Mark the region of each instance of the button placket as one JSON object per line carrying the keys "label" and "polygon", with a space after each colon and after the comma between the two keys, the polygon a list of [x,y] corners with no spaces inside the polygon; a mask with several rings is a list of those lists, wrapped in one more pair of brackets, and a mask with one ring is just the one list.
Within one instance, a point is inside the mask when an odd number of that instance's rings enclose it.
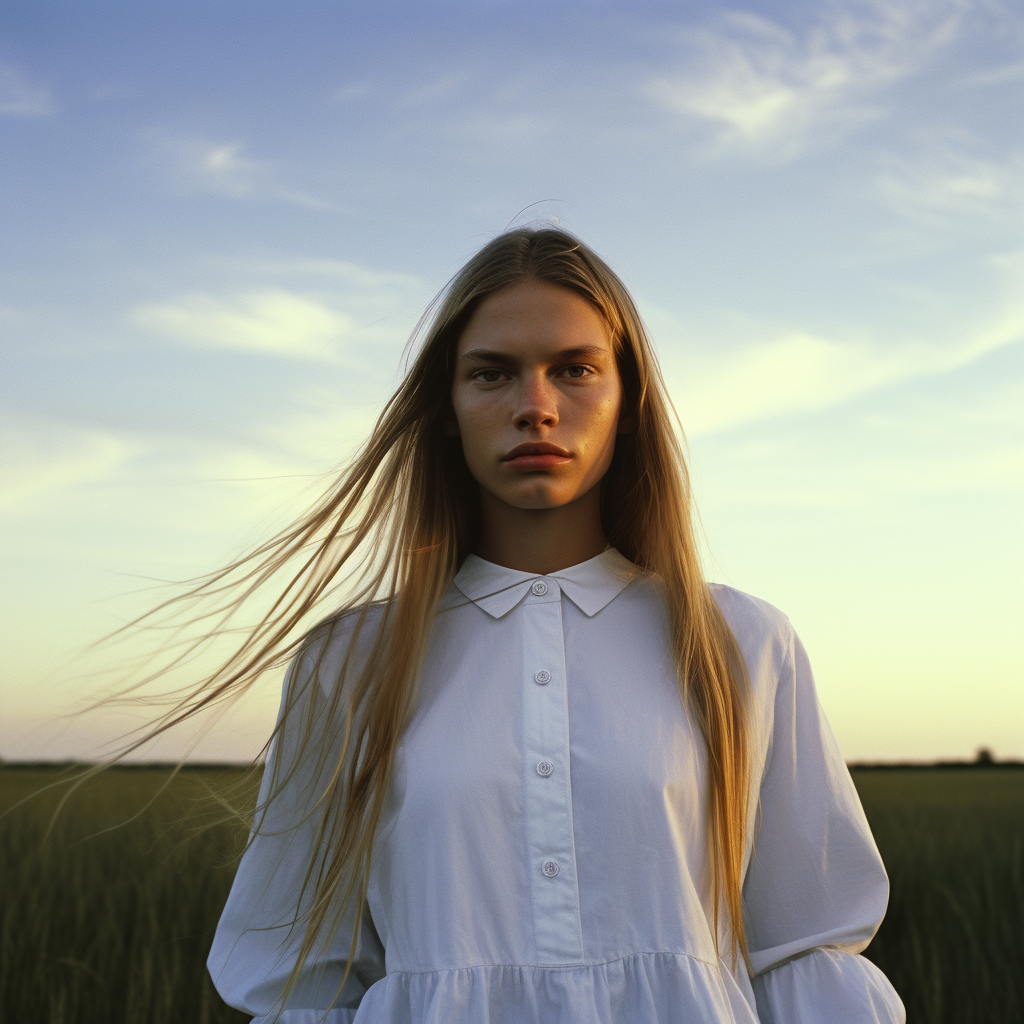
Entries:
{"label": "button placket", "polygon": [[531,895],[537,963],[555,965],[578,964],[584,960],[573,840],[567,703],[565,685],[565,658],[561,595],[557,582],[539,579],[532,582],[528,596],[521,606],[524,665],[523,696],[524,815],[531,881]]}

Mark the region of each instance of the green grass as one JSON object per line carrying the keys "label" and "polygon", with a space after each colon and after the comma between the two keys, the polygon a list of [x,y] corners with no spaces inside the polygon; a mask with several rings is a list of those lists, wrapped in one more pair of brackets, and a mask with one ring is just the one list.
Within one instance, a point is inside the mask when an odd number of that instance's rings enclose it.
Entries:
{"label": "green grass", "polygon": [[[0,819],[0,1020],[23,1024],[234,1024],[248,1018],[222,1005],[206,976],[204,961],[244,836],[233,826],[222,824],[196,831],[213,813],[201,798],[240,782],[238,771],[188,769],[164,789],[166,770],[111,770],[80,791],[58,818],[51,836],[43,838],[60,790],[47,790]],[[855,770],[854,777],[890,874],[892,893],[887,920],[866,953],[887,973],[906,1003],[910,1024],[1019,1024],[1024,1010],[1024,769]],[[0,767],[0,812],[59,777],[56,770]]]}
{"label": "green grass", "polygon": [[[200,803],[208,786],[222,789],[239,779],[238,772],[185,771],[161,792],[169,772],[154,770],[112,770],[85,786],[58,817],[52,834],[43,840],[61,789],[46,791],[0,819],[0,1021],[22,1024],[236,1024],[250,1019],[222,1004],[206,974],[204,960],[234,873],[234,859],[244,841],[237,828],[221,825],[195,833],[205,814]],[[0,768],[0,811],[56,779],[58,772]],[[138,818],[110,831],[100,832],[122,823],[138,811]]]}
{"label": "green grass", "polygon": [[855,769],[854,778],[890,878],[890,904],[884,923],[865,954],[884,970],[904,1000],[910,1022],[948,1022],[952,1024],[1018,1024],[1024,1020],[1024,770],[1016,768]]}

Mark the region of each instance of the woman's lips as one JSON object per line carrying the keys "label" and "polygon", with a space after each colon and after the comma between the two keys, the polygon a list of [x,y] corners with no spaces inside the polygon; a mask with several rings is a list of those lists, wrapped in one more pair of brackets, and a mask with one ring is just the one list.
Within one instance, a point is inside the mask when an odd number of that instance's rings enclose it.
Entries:
{"label": "woman's lips", "polygon": [[539,454],[537,455],[524,455],[505,460],[507,465],[522,471],[550,469],[568,463],[572,457],[550,454]]}
{"label": "woman's lips", "polygon": [[522,444],[511,450],[503,459],[506,464],[518,470],[524,471],[552,469],[565,464],[570,461],[572,457],[571,453],[557,445],[544,442]]}

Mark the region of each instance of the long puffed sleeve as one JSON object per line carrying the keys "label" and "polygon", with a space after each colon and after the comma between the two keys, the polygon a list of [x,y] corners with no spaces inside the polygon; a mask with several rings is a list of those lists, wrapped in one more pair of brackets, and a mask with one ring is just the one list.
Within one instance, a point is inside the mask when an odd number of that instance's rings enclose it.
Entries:
{"label": "long puffed sleeve", "polygon": [[858,953],[865,948],[881,923],[888,901],[888,880],[851,778],[819,704],[807,656],[798,638],[794,634],[778,680],[753,849],[744,884],[746,924],[758,1014],[762,1024],[903,1024],[906,1016],[901,1000],[882,972]]}
{"label": "long puffed sleeve", "polygon": [[[257,1021],[279,1009],[284,985],[296,961],[303,936],[302,926],[291,927],[309,902],[299,897],[312,856],[318,821],[309,811],[330,777],[340,752],[340,738],[315,732],[299,757],[304,722],[327,722],[325,694],[316,680],[309,678],[308,656],[294,661],[286,678],[279,719],[291,702],[287,727],[277,733],[269,751],[260,792],[260,807],[268,799],[275,767],[295,770],[280,793],[269,803],[264,818],[258,818],[250,843],[241,860],[209,954],[208,968],[217,990],[228,1004],[255,1016]],[[363,912],[353,967],[339,995],[339,988],[349,957],[355,918],[347,915],[328,946],[313,952],[280,1016],[271,1018],[285,1024],[351,1024],[365,991],[384,974],[384,951],[368,911]]]}

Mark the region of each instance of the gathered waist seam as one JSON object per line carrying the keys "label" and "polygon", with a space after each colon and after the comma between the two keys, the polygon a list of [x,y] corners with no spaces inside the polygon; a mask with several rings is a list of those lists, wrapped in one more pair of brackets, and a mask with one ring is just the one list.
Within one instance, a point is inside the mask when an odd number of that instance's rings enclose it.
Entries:
{"label": "gathered waist seam", "polygon": [[423,975],[440,974],[477,970],[505,968],[550,971],[576,971],[606,966],[631,959],[651,957],[682,957],[718,969],[720,963],[689,952],[673,950],[655,950],[651,951],[639,951],[591,963],[587,962],[551,965],[522,963],[486,963],[425,970],[411,970],[397,969],[387,972],[386,977],[401,975],[419,976]]}

